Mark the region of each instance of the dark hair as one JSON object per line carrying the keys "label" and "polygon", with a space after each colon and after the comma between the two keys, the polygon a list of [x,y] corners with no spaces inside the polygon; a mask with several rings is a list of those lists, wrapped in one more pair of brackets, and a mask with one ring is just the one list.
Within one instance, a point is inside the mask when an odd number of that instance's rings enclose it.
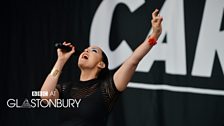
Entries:
{"label": "dark hair", "polygon": [[102,69],[99,74],[98,78],[101,79],[108,77],[110,73],[109,70],[108,66],[109,64],[108,59],[106,55],[102,49],[102,61],[104,62],[105,66],[106,67]]}

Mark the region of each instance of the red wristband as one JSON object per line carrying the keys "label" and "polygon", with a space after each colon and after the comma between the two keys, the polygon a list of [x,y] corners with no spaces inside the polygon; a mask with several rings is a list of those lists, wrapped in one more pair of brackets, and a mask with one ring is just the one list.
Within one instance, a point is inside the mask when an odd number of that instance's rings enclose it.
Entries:
{"label": "red wristband", "polygon": [[148,41],[149,45],[152,46],[156,45],[157,43],[156,39],[152,37],[150,37]]}

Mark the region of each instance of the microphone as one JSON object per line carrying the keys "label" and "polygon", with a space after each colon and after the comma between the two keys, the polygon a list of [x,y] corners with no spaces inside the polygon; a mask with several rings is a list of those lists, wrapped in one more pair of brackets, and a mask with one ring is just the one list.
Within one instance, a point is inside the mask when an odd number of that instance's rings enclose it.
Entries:
{"label": "microphone", "polygon": [[55,43],[55,47],[61,49],[66,52],[72,51],[71,50],[72,48],[68,46],[66,46],[61,43]]}
{"label": "microphone", "polygon": [[[55,43],[55,47],[61,49],[66,52],[68,52],[72,50],[72,48],[68,46],[66,46],[61,43]],[[75,49],[75,53],[74,54],[79,56],[82,52],[76,48]],[[74,46],[74,45],[73,44],[73,46]],[[76,46],[75,45],[75,47],[76,47]]]}

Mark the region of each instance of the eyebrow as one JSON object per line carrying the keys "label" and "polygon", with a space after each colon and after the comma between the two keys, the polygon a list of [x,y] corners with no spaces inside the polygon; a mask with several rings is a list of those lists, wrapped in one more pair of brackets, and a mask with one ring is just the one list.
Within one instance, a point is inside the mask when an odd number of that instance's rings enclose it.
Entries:
{"label": "eyebrow", "polygon": [[91,49],[94,49],[98,51],[100,50],[96,47],[92,47]]}

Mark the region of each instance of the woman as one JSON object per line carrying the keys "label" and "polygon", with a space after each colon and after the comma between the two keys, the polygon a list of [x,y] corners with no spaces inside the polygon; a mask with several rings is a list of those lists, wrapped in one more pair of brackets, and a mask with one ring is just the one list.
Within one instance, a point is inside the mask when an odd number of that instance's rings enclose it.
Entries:
{"label": "woman", "polygon": [[70,57],[75,51],[75,47],[68,43],[64,42],[63,44],[72,48],[72,50],[68,52],[64,52],[60,49],[57,50],[58,58],[51,72],[47,77],[40,91],[46,91],[50,92],[55,91],[55,95],[43,96],[40,98],[45,99],[52,100],[60,98],[65,99],[63,98],[81,99],[81,103],[79,104],[79,108],[73,109],[65,112],[66,116],[60,120],[63,125],[88,126],[105,126],[106,124],[107,118],[120,92],[124,91],[126,88],[128,83],[132,77],[140,60],[145,56],[156,43],[156,41],[159,37],[162,31],[161,23],[163,18],[158,14],[159,10],[156,9],[152,14],[152,20],[151,20],[153,31],[151,35],[136,49],[133,53],[120,67],[112,76],[108,74],[108,61],[106,56],[100,48],[96,46],[91,46],[84,50],[80,55],[78,61],[78,65],[81,71],[80,80],[79,82],[73,82],[65,83],[61,85],[57,85],[58,79],[61,71],[64,65]]}

